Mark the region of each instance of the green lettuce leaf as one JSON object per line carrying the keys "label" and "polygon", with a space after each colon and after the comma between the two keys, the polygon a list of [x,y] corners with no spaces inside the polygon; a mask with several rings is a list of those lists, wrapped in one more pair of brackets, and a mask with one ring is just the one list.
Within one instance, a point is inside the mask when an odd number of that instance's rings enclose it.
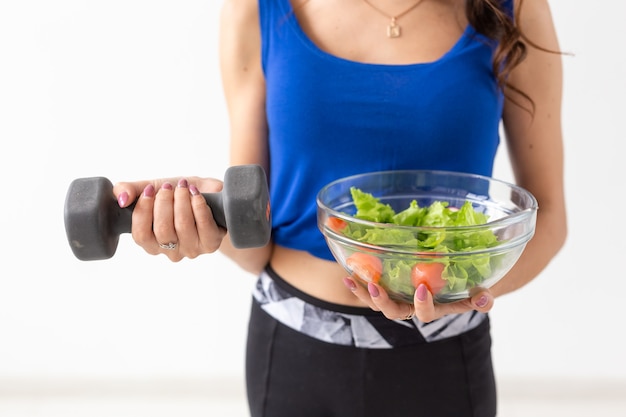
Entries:
{"label": "green lettuce leaf", "polygon": [[[451,228],[486,224],[489,216],[475,210],[470,201],[465,201],[460,208],[450,208],[447,201],[435,201],[426,207],[420,207],[414,199],[407,208],[397,213],[390,205],[384,204],[370,193],[366,193],[355,187],[351,187],[351,193],[356,210],[355,217],[361,219],[378,223],[385,223],[412,227],[417,226],[426,228],[418,233],[411,229],[374,227],[352,223],[343,232],[348,237],[369,244],[426,252],[437,253],[440,261],[446,265],[442,277],[448,282],[443,292],[456,292],[474,287],[491,275],[495,261],[491,255],[458,256],[450,257],[444,255],[487,249],[500,244],[494,233],[488,229],[478,230],[428,230],[429,227],[438,228]],[[381,281],[389,290],[410,294],[413,290],[410,277],[411,269],[416,262],[410,259],[384,260]]]}

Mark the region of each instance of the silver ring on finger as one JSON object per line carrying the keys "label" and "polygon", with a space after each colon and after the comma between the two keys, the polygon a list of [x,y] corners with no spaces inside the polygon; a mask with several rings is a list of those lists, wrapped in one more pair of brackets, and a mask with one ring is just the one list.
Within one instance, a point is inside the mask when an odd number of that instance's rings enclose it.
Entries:
{"label": "silver ring on finger", "polygon": [[164,243],[159,243],[159,247],[162,249],[167,250],[173,250],[177,248],[178,244],[179,243],[172,242],[168,242],[170,243],[162,244]]}

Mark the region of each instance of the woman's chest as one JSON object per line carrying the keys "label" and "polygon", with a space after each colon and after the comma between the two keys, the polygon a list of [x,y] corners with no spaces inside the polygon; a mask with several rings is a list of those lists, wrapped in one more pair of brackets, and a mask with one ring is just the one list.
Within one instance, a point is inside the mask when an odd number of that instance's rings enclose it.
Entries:
{"label": "woman's chest", "polygon": [[375,0],[292,0],[297,20],[304,34],[320,49],[333,56],[356,62],[380,64],[408,64],[434,62],[447,53],[459,40],[463,34],[467,25],[464,8],[465,1],[453,0],[434,1],[430,0],[403,0],[394,2]]}

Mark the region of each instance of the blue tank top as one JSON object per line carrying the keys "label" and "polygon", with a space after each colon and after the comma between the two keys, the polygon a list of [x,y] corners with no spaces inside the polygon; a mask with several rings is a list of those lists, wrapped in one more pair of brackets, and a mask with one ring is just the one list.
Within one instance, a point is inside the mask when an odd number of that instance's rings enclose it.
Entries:
{"label": "blue tank top", "polygon": [[262,40],[262,64],[266,82],[266,108],[269,130],[270,175],[269,180],[273,222],[273,241],[281,246],[306,251],[317,257],[329,260],[334,260],[317,225],[316,195],[324,185],[342,177],[374,171],[407,169],[434,169],[491,175],[498,145],[503,99],[492,70],[493,43],[469,26],[454,46],[436,62],[408,65],[386,65],[358,63],[331,55],[318,48],[301,29],[288,0],[259,0],[259,6]]}

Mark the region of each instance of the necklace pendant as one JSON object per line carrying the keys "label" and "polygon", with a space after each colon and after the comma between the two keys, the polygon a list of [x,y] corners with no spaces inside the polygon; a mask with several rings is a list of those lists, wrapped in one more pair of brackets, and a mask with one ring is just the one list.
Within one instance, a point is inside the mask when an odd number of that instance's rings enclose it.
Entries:
{"label": "necklace pendant", "polygon": [[401,28],[396,22],[396,17],[392,18],[390,23],[388,27],[387,28],[387,36],[390,38],[397,38],[401,36]]}

